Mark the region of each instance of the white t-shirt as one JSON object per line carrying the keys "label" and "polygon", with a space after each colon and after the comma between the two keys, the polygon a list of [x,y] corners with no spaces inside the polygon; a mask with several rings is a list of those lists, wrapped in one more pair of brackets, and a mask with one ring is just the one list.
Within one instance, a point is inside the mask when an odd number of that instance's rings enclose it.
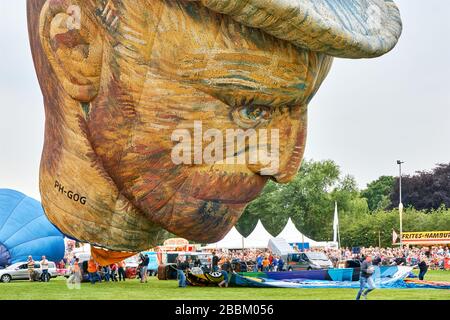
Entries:
{"label": "white t-shirt", "polygon": [[45,259],[41,261],[40,262],[42,271],[43,270],[48,270],[48,261],[49,260]]}

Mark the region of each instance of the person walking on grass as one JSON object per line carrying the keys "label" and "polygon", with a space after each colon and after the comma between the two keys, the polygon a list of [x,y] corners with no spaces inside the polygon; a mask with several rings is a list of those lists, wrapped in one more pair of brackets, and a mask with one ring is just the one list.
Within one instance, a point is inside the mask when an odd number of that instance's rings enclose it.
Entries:
{"label": "person walking on grass", "polygon": [[428,269],[428,261],[426,257],[424,256],[420,259],[420,263],[418,264],[419,270],[419,280],[423,281],[426,273],[427,273]]}
{"label": "person walking on grass", "polygon": [[139,263],[140,271],[140,282],[143,283],[147,283],[148,281],[148,269],[149,259],[148,255],[145,255],[141,254],[140,257],[140,265]]}
{"label": "person walking on grass", "polygon": [[[360,288],[357,295],[356,300],[360,300],[361,296],[362,296],[364,300],[367,300],[367,296],[371,291],[375,290],[375,284],[373,280],[373,275],[375,270],[373,265],[372,264],[372,258],[371,256],[367,256],[361,264],[360,281]],[[365,289],[367,284],[368,288],[369,289]]]}
{"label": "person walking on grass", "polygon": [[81,279],[82,277],[81,273],[81,269],[79,265],[79,258],[76,258],[74,263],[73,264],[72,268],[71,266],[72,271],[72,275],[69,278],[68,282],[72,284],[74,284],[81,283]]}

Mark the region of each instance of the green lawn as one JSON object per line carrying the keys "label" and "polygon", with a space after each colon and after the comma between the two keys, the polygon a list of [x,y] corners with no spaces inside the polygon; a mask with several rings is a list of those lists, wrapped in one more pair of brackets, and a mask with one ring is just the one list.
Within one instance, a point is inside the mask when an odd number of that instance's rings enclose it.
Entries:
{"label": "green lawn", "polygon": [[[269,289],[263,288],[259,289],[245,288],[203,288],[197,287],[177,288],[177,281],[160,281],[153,278],[146,284],[142,284],[135,280],[118,283],[98,283],[94,285],[84,282],[79,290],[68,290],[64,278],[57,278],[48,283],[32,283],[25,281],[18,281],[7,284],[0,283],[0,300],[32,300],[36,299],[53,300],[117,300],[168,300],[172,299],[179,300],[223,299],[232,300],[273,300],[282,299],[305,300],[354,300],[357,289]],[[450,290],[428,289],[379,289],[370,294],[370,300],[450,300]],[[450,281],[450,271],[430,271],[427,275],[427,280],[442,281]]]}

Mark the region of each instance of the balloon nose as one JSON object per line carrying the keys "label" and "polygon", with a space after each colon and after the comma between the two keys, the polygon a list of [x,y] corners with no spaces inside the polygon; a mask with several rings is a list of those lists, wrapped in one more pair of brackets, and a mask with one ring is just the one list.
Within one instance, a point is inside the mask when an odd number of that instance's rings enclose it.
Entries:
{"label": "balloon nose", "polygon": [[280,172],[279,173],[272,176],[272,179],[281,184],[286,184],[292,182],[296,176],[300,168],[302,161],[303,157],[303,153],[299,154],[301,155],[292,155],[289,162],[285,165],[285,167],[280,168]]}

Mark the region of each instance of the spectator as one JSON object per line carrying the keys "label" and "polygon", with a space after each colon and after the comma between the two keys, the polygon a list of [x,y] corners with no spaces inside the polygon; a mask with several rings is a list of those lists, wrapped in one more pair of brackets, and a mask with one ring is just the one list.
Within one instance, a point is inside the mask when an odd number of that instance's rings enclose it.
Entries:
{"label": "spectator", "polygon": [[257,265],[258,269],[258,271],[261,271],[262,273],[263,269],[263,260],[264,260],[261,254],[259,254],[256,260]]}
{"label": "spectator", "polygon": [[281,256],[280,258],[279,256],[278,263],[278,271],[284,271],[284,261]]}
{"label": "spectator", "polygon": [[118,267],[116,263],[110,265],[111,273],[111,280],[114,282],[118,282],[117,275],[117,273]]}
{"label": "spectator", "polygon": [[189,270],[190,268],[189,259],[187,259],[184,261],[182,261],[182,257],[180,255],[178,258],[177,270],[177,274],[179,283],[179,287],[184,288],[185,288],[187,284],[186,281],[186,274]]}
{"label": "spectator", "polygon": [[41,277],[42,281],[47,282],[49,281],[49,272],[48,274],[49,263],[47,259],[46,260],[46,256],[42,256],[42,260],[40,261],[41,269],[42,272]]}
{"label": "spectator", "polygon": [[216,252],[213,252],[212,265],[213,272],[217,272],[219,268],[218,269],[219,258],[216,254]]}
{"label": "spectator", "polygon": [[29,279],[29,281],[33,281],[33,279],[34,267],[35,263],[32,257],[32,256],[29,256],[28,259],[27,264]]}
{"label": "spectator", "polygon": [[231,269],[231,263],[227,257],[224,257],[224,261],[222,265],[222,271],[229,272]]}
{"label": "spectator", "polygon": [[109,282],[110,280],[111,274],[110,276],[111,270],[109,265],[105,266],[104,265],[103,270],[104,278],[106,282]]}
{"label": "spectator", "polygon": [[276,256],[274,256],[271,264],[271,271],[272,271],[276,272],[278,267],[278,257]]}
{"label": "spectator", "polygon": [[118,263],[118,269],[119,281],[125,281],[126,276],[125,267],[126,266],[124,261],[122,261]]}
{"label": "spectator", "polygon": [[263,268],[264,272],[268,272],[269,270],[270,262],[268,258],[269,257],[265,257],[262,263],[263,264]]}
{"label": "spectator", "polygon": [[424,277],[428,270],[428,267],[427,258],[424,256],[421,260],[418,266],[419,266],[419,271],[420,269],[419,276],[419,280],[424,280]]}
{"label": "spectator", "polygon": [[69,283],[74,284],[81,283],[81,279],[82,275],[81,274],[81,270],[79,264],[79,260],[80,259],[76,258],[72,267],[71,266],[71,271],[72,273],[68,280]]}
{"label": "spectator", "polygon": [[142,255],[141,253],[140,258],[140,265],[139,263],[140,271],[140,278],[141,278],[140,282],[143,283],[145,282],[146,284],[148,281],[147,279],[148,275],[147,271],[148,269],[149,259],[148,255]]}
{"label": "spectator", "polygon": [[98,265],[97,264],[94,260],[95,259],[91,258],[88,263],[88,270],[90,282],[94,285],[99,279],[100,281],[100,277],[97,270],[98,269]]}

